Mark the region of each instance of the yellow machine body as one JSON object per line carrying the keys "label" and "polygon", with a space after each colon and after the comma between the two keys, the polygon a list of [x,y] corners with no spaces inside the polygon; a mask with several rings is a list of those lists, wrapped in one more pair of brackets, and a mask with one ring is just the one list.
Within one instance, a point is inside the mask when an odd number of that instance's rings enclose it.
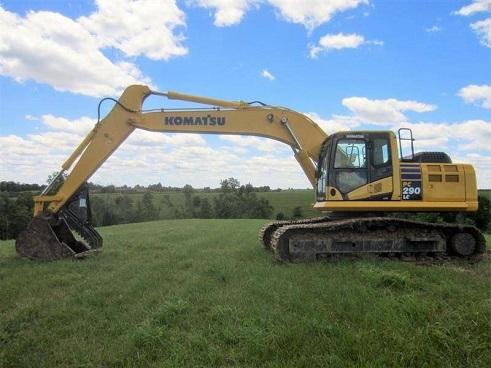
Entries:
{"label": "yellow machine body", "polygon": [[[428,155],[414,154],[414,148],[410,157],[402,157],[401,138],[389,131],[361,131],[339,132],[328,136],[315,122],[305,115],[287,108],[255,102],[227,101],[172,92],[153,92],[146,86],[134,85],[127,88],[107,116],[100,120],[63,164],[59,176],[38,196],[34,197],[34,218],[29,227],[19,235],[16,245],[19,254],[33,259],[54,260],[69,256],[82,257],[102,246],[102,238],[90,224],[90,206],[87,181],[135,129],[159,132],[213,134],[253,135],[273,139],[290,146],[297,161],[316,192],[315,208],[323,212],[337,212],[339,216],[346,212],[371,213],[420,211],[439,212],[469,212],[478,210],[476,176],[472,165],[455,163],[444,153],[438,152]],[[303,220],[303,226],[290,222],[279,229],[275,222],[262,231],[261,238],[264,246],[275,251],[276,258],[283,261],[291,259],[291,254],[300,254],[307,258],[328,254],[340,254],[352,252],[410,253],[419,254],[446,252],[449,248],[461,256],[483,253],[484,237],[473,228],[445,227],[377,218],[373,217],[359,220],[347,219],[342,222],[333,222],[332,217],[323,217],[320,224],[317,219]],[[207,105],[203,108],[198,107],[144,111],[142,107],[145,98],[152,95]],[[366,236],[347,229],[370,229]],[[399,233],[381,231],[386,228],[393,229],[400,228]],[[72,231],[78,232],[79,237],[73,236]]]}

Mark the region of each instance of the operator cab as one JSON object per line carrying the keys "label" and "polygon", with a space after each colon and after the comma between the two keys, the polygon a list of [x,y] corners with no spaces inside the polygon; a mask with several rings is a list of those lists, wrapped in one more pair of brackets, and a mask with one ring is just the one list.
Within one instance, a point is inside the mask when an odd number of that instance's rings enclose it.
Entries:
{"label": "operator cab", "polygon": [[[362,132],[339,132],[328,137],[322,146],[319,160],[317,176],[317,201],[336,200],[390,200],[392,193],[392,182],[393,168],[392,161],[394,153],[395,133],[388,131]],[[377,188],[369,187],[375,181]]]}

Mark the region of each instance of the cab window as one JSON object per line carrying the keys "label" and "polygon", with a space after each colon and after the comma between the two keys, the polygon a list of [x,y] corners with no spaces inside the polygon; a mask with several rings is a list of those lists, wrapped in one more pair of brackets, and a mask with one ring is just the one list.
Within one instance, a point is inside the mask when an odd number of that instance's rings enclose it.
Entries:
{"label": "cab window", "polygon": [[335,163],[334,168],[338,169],[359,168],[367,168],[366,155],[366,145],[365,141],[357,139],[340,139],[337,144],[336,150]]}
{"label": "cab window", "polygon": [[390,159],[389,148],[389,140],[386,138],[375,138],[373,141],[373,165],[376,166],[382,166],[388,163]]}

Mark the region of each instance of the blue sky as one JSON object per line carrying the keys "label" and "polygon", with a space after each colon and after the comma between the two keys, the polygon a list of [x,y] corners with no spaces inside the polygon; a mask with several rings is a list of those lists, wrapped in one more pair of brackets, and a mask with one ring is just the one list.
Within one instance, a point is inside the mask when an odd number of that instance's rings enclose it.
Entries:
{"label": "blue sky", "polygon": [[[129,83],[148,83],[158,90],[172,90],[227,99],[259,100],[272,104],[285,105],[310,115],[328,132],[347,129],[396,129],[401,126],[411,126],[417,139],[416,148],[422,150],[446,150],[456,161],[471,162],[477,169],[480,188],[491,188],[491,14],[491,0],[441,1],[312,0],[308,1],[204,0],[176,1],[170,0],[100,1],[3,1],[0,5],[0,97],[0,180],[44,182],[47,175],[56,169],[94,122],[98,100],[106,95],[116,97]],[[217,186],[221,178],[236,176],[243,182],[282,187],[309,187],[287,146],[259,138],[162,134],[138,132],[91,179],[99,183],[142,184],[161,182],[165,185]],[[152,99],[145,107],[160,106],[161,100]]]}

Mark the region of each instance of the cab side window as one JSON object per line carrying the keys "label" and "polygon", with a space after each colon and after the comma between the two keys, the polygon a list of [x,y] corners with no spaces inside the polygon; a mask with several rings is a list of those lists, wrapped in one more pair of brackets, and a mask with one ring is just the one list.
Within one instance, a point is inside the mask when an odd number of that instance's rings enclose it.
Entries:
{"label": "cab side window", "polygon": [[391,176],[393,172],[391,154],[390,137],[387,135],[373,134],[371,141],[371,150],[370,177],[370,181],[373,182]]}
{"label": "cab side window", "polygon": [[373,165],[376,166],[382,166],[388,163],[390,159],[389,148],[389,142],[387,138],[375,138],[373,141]]}

